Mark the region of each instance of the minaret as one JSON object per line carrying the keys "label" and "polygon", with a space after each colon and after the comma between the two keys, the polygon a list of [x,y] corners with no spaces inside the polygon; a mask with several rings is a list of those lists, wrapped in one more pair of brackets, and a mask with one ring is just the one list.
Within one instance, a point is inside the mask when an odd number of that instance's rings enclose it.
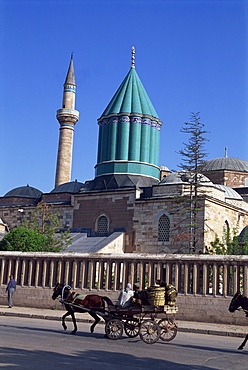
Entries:
{"label": "minaret", "polygon": [[100,118],[98,120],[99,128],[98,155],[96,167],[96,176],[116,174],[123,174],[143,176],[159,180],[160,176],[160,170],[158,166],[159,158],[160,131],[162,124],[154,107],[135,69],[135,48],[132,46],[132,57],[131,68]]}
{"label": "minaret", "polygon": [[73,55],[71,55],[70,63],[64,86],[63,96],[62,109],[57,110],[57,115],[56,117],[59,122],[60,126],[60,132],[58,150],[56,173],[55,183],[55,187],[61,184],[65,183],[70,182],[71,177],[72,155],[74,127],[77,122],[79,118],[79,112],[73,108],[75,108],[75,104],[76,86],[74,72]]}

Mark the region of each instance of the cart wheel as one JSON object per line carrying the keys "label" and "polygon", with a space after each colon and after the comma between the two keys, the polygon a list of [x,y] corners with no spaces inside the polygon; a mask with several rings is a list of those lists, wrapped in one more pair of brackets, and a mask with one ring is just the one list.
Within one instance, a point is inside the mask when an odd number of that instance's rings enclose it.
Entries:
{"label": "cart wheel", "polygon": [[151,344],[156,342],[159,338],[160,333],[160,329],[157,323],[153,320],[146,320],[141,323],[140,328],[139,334],[141,339],[146,343]]}
{"label": "cart wheel", "polygon": [[162,319],[158,322],[158,326],[160,327],[160,339],[162,339],[164,341],[169,341],[173,340],[176,337],[178,328],[173,319]]}
{"label": "cart wheel", "polygon": [[124,323],[124,330],[127,336],[133,338],[137,336],[138,336],[140,328],[139,322],[136,321],[132,319],[128,320]]}
{"label": "cart wheel", "polygon": [[116,319],[112,319],[108,321],[107,320],[105,327],[105,332],[108,338],[114,340],[118,339],[122,336],[123,332],[123,324],[120,320]]}

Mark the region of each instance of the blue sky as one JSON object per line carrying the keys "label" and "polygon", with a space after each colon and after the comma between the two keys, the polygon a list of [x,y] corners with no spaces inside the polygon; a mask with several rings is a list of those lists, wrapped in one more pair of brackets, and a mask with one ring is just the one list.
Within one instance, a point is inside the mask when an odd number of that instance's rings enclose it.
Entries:
{"label": "blue sky", "polygon": [[129,70],[131,63],[131,46],[136,47],[136,70],[163,124],[161,135],[160,163],[175,171],[182,158],[177,153],[188,139],[187,135],[179,132],[185,122],[190,119],[190,112],[200,112],[202,122],[210,133],[206,136],[210,141],[206,143],[207,159],[222,157],[227,145],[229,156],[248,160],[247,131],[247,38],[248,4],[245,0],[130,0],[41,0],[0,0],[0,44],[1,48],[0,65],[1,90],[0,95],[1,122],[0,145],[0,197],[13,188],[28,184],[49,193],[54,187],[59,128],[56,118],[56,110],[62,108],[62,92],[71,54],[73,50],[77,86],[76,109],[80,111],[80,119],[75,128],[72,174],[71,179],[83,182],[94,178],[94,167],[96,163],[98,132],[97,121]]}

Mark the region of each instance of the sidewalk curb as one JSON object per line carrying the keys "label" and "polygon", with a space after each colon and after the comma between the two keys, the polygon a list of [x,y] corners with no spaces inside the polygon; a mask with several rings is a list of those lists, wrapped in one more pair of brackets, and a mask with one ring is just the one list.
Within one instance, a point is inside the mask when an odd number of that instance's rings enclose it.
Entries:
{"label": "sidewalk curb", "polygon": [[[217,335],[222,336],[236,337],[240,337],[245,338],[245,332],[239,331],[236,326],[236,331],[221,330],[215,329],[208,329],[207,326],[213,324],[203,323],[193,323],[195,322],[189,323],[181,322],[181,328],[180,325],[180,320],[178,330],[179,332],[183,332],[199,334]],[[64,311],[61,311],[61,316],[55,315],[43,314],[39,314],[25,313],[5,311],[0,309],[0,316],[4,316],[15,317],[36,319],[49,320],[60,321]],[[93,320],[81,318],[77,318],[77,322],[89,323],[93,323]],[[202,325],[200,326],[206,325],[206,328],[202,328],[192,327],[198,325]],[[99,324],[104,324],[104,320],[100,320]],[[66,318],[65,321],[71,321],[71,318]]]}

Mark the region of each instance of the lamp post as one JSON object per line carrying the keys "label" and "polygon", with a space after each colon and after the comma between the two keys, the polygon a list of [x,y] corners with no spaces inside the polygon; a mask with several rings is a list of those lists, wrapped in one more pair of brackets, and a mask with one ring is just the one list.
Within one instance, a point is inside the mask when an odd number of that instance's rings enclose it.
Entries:
{"label": "lamp post", "polygon": [[23,213],[24,211],[21,207],[20,209],[18,209],[19,214],[20,212],[20,226],[22,223],[23,217]]}

